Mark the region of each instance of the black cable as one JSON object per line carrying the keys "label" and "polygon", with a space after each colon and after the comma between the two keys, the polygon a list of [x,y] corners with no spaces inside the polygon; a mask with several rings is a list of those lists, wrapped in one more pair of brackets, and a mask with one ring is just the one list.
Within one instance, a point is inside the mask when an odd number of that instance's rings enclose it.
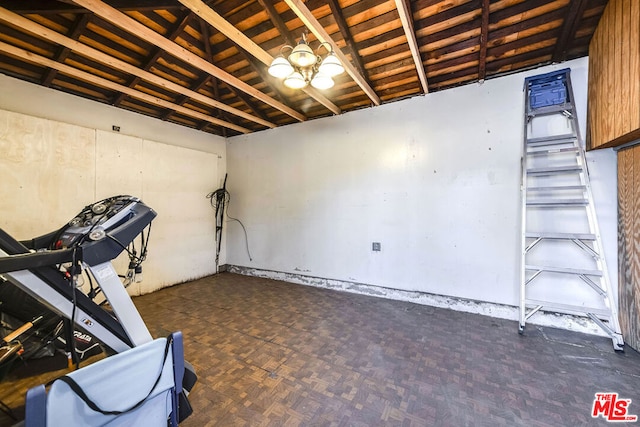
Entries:
{"label": "black cable", "polygon": [[[149,224],[147,234],[146,241],[139,257],[135,252],[135,248],[133,252],[126,246],[117,239],[111,235],[107,233],[107,237],[113,241],[125,251],[129,254],[130,261],[135,261],[138,265],[142,263],[146,259],[147,253],[147,246],[149,239],[151,228],[151,224]],[[144,235],[144,229],[140,234]]]}
{"label": "black cable", "polygon": [[[211,206],[217,212],[219,207],[221,203],[228,206],[230,204],[230,194],[227,190],[222,188],[210,193],[206,196],[210,201]],[[223,210],[223,216],[226,212],[226,215],[229,220],[238,222],[241,226],[243,230],[245,237],[245,244],[247,253],[250,261],[252,261],[252,259],[249,248],[248,239],[248,234],[244,225],[239,219],[229,216],[227,207],[226,211]]]}

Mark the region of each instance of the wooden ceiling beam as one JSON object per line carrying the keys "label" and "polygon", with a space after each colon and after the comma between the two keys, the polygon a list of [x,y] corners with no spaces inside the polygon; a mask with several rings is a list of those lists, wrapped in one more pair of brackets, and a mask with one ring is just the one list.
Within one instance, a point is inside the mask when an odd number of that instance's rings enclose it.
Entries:
{"label": "wooden ceiling beam", "polygon": [[201,120],[205,120],[213,124],[224,126],[242,133],[251,133],[249,129],[227,122],[170,102],[165,100],[114,82],[110,80],[103,78],[55,61],[26,50],[13,46],[0,41],[0,51],[8,55],[15,57],[24,61],[55,69],[64,74],[85,82],[104,88],[119,92],[125,92],[130,96],[147,103],[164,108],[169,108],[187,116]]}
{"label": "wooden ceiling beam", "polygon": [[[167,39],[174,41],[177,36],[182,32],[193,15],[193,13],[189,12],[178,22],[168,34]],[[157,61],[163,53],[162,49],[156,47],[151,56],[146,59],[145,64],[142,68],[145,71],[149,71],[151,68]],[[115,106],[119,106],[122,101],[126,98],[126,94],[119,94],[112,104]],[[135,76],[126,86],[134,88],[141,80],[139,76]]]}
{"label": "wooden ceiling beam", "polygon": [[320,42],[325,42],[331,45],[336,55],[339,59],[347,72],[375,105],[380,105],[381,101],[376,93],[366,81],[363,76],[359,73],[337,45],[307,7],[301,0],[285,0],[286,3],[302,21],[307,28],[313,33]]}
{"label": "wooden ceiling beam", "polygon": [[172,91],[186,95],[206,105],[224,110],[230,113],[268,127],[275,128],[275,124],[258,117],[253,116],[241,110],[236,109],[225,104],[183,87],[175,83],[136,67],[126,62],[108,55],[96,49],[69,38],[41,25],[0,7],[0,20],[20,29],[66,47],[79,54],[108,66],[139,77],[151,83]]}
{"label": "wooden ceiling beam", "polygon": [[[209,75],[205,75],[193,86],[189,89],[195,92],[197,92],[209,82],[212,77]],[[191,98],[187,95],[182,94],[173,102],[177,105],[183,105]],[[168,110],[160,117],[162,120],[166,120],[175,112],[171,110]]]}
{"label": "wooden ceiling beam", "polygon": [[587,0],[575,0],[570,2],[560,33],[552,58],[552,62],[560,62],[566,59],[568,43],[575,35],[587,5]]}
{"label": "wooden ceiling beam", "polygon": [[367,83],[371,86],[371,83],[369,79],[361,56],[360,55],[349,28],[337,0],[328,0],[328,3],[340,32],[344,38],[345,42],[351,53],[351,57],[359,73],[366,79]]}
{"label": "wooden ceiling beam", "polygon": [[[179,0],[183,5],[187,7],[235,43],[241,48],[259,60],[267,66],[271,65],[273,57],[221,16],[202,1],[200,0]],[[341,110],[332,102],[318,91],[312,88],[304,88],[303,91],[326,107],[335,114],[340,114]]]}
{"label": "wooden ceiling beam", "polygon": [[405,0],[395,0],[396,6],[405,34],[410,51],[414,61],[416,70],[422,86],[423,91],[425,94],[429,92],[427,78],[416,37],[410,3]]}
{"label": "wooden ceiling beam", "polygon": [[[254,115],[262,119],[266,122],[268,122],[267,118],[249,98],[241,91],[237,91],[233,86],[227,85],[227,87],[231,93],[239,99],[252,111]],[[210,29],[207,22],[202,19],[199,20],[201,34],[202,34],[206,58],[208,61],[213,63],[213,52],[211,48],[210,40],[211,36]],[[211,80],[213,85],[215,99],[220,100],[220,95],[219,91],[220,85],[218,81],[214,76]],[[227,133],[223,130],[223,135]],[[222,116],[222,111],[220,113]]]}
{"label": "wooden ceiling beam", "polygon": [[[212,77],[210,80],[212,84],[214,92],[214,95],[216,99],[220,99],[219,86],[218,82],[216,78]],[[222,130],[223,137],[226,138],[227,136],[226,128],[223,127]],[[225,117],[224,113],[220,110],[219,109],[218,115],[219,113],[219,117],[224,119]]]}
{"label": "wooden ceiling beam", "polygon": [[226,87],[231,93],[242,101],[253,113],[253,114],[266,120],[267,118],[263,112],[254,104],[244,92],[238,91],[236,88],[225,83]]}
{"label": "wooden ceiling beam", "polygon": [[289,45],[295,45],[295,39],[291,33],[283,20],[273,5],[273,0],[258,0],[259,4],[264,8],[272,23],[278,30],[280,34],[285,40]]}
{"label": "wooden ceiling beam", "polygon": [[[77,40],[85,29],[91,18],[91,14],[83,14],[78,17],[74,23],[70,33],[67,36],[73,40]],[[71,49],[64,47],[59,47],[58,51],[54,59],[58,62],[64,62],[67,57],[71,53]],[[42,80],[42,85],[49,88],[57,73],[57,69],[50,69]]]}
{"label": "wooden ceiling beam", "polygon": [[488,31],[489,23],[490,7],[489,0],[481,0],[482,15],[481,20],[480,44],[479,61],[478,81],[481,83],[484,82],[486,74],[486,62],[488,39]]}
{"label": "wooden ceiling beam", "polygon": [[102,18],[138,37],[163,49],[174,57],[216,77],[269,105],[300,121],[307,120],[304,115],[261,92],[239,79],[219,68],[185,48],[167,39],[163,36],[121,12],[98,0],[72,0],[77,4],[83,6]]}
{"label": "wooden ceiling beam", "polygon": [[[40,15],[67,13],[82,14],[91,13],[86,8],[78,7],[65,1],[45,0],[0,0],[0,6],[18,14],[42,14]],[[108,0],[109,5],[119,10],[126,11],[137,11],[156,10],[183,9],[180,5],[173,0]]]}

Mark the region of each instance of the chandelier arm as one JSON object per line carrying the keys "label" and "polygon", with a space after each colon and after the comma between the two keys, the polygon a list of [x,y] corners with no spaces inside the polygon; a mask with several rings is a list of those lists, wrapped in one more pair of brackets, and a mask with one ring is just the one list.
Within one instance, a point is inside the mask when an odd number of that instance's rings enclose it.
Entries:
{"label": "chandelier arm", "polygon": [[287,49],[293,51],[293,47],[287,44],[285,44],[280,48],[279,53],[280,55],[285,56],[284,54],[284,50]]}
{"label": "chandelier arm", "polygon": [[[320,48],[324,46],[327,51],[329,54],[333,52],[334,51],[332,45],[328,42],[324,41],[326,42],[321,42],[316,50],[316,52],[319,52]],[[324,45],[328,45],[329,46],[328,48]]]}

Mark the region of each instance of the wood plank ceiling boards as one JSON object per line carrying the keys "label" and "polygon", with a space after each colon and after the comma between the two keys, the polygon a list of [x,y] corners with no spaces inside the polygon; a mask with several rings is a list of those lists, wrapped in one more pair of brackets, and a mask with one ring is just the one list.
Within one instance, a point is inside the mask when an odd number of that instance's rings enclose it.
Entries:
{"label": "wood plank ceiling boards", "polygon": [[[589,43],[606,5],[607,0],[305,0],[101,0],[0,0],[0,73],[218,135],[229,136],[258,131],[368,107],[488,79],[532,67],[587,55]],[[291,90],[265,71],[284,44],[293,45],[305,31],[313,48],[324,40],[332,46],[347,72],[335,78],[336,86],[327,90]]]}

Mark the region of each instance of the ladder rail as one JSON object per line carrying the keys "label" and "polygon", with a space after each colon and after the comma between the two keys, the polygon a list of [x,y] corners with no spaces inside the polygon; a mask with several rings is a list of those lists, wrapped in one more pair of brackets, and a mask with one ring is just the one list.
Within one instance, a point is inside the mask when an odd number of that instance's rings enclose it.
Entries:
{"label": "ladder rail", "polygon": [[528,89],[526,80],[523,89],[525,93],[524,102],[525,119],[523,125],[524,138],[523,139],[523,150],[521,158],[521,203],[520,207],[521,219],[521,233],[520,240],[521,244],[520,267],[519,328],[519,333],[523,334],[527,318],[525,299],[526,297],[526,287],[528,283],[526,276],[526,253],[541,240],[537,240],[532,246],[527,245],[526,230],[527,200],[527,139],[529,120],[528,111],[529,107],[528,96]]}
{"label": "ladder rail", "polygon": [[[574,104],[573,113],[575,119],[570,121],[574,127],[574,131],[577,137],[577,143],[579,146],[578,159],[578,163],[581,163],[584,169],[584,174],[580,176],[582,181],[583,179],[588,200],[592,202],[587,207],[587,215],[590,226],[596,237],[594,244],[595,251],[600,255],[596,259],[596,263],[603,273],[603,278],[601,282],[602,287],[607,296],[605,299],[605,304],[611,311],[610,325],[608,329],[613,331],[618,335],[616,339],[623,344],[618,315],[617,305],[617,301],[614,300],[606,258],[599,225],[596,214],[592,188],[591,185],[588,165],[577,118],[577,111]],[[573,94],[573,90],[570,76],[567,72],[567,92]]]}

